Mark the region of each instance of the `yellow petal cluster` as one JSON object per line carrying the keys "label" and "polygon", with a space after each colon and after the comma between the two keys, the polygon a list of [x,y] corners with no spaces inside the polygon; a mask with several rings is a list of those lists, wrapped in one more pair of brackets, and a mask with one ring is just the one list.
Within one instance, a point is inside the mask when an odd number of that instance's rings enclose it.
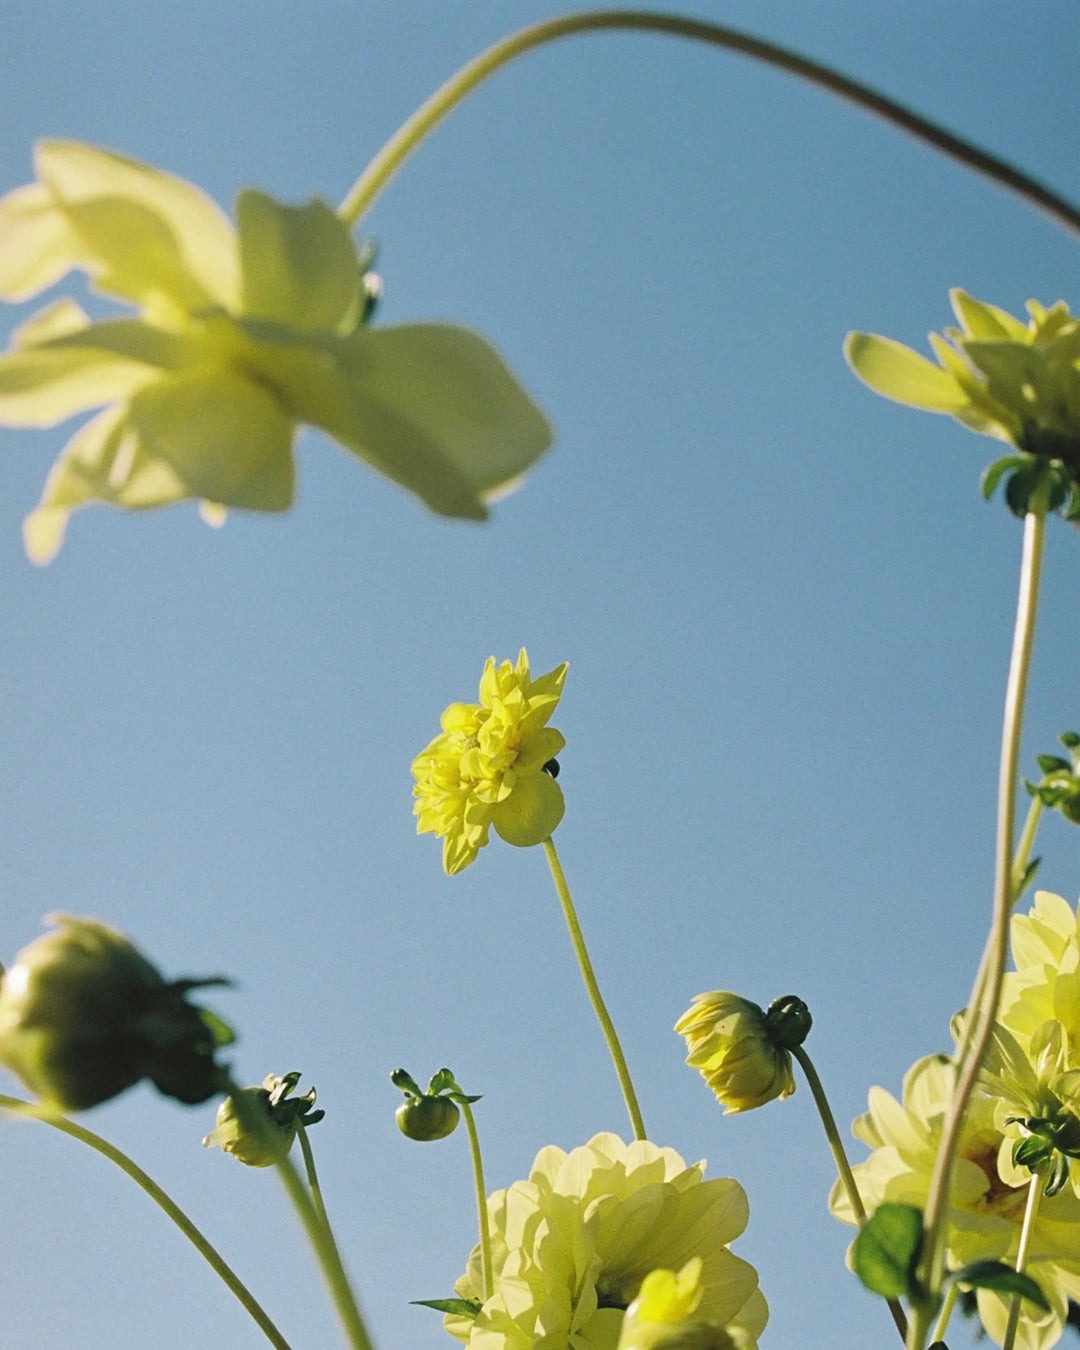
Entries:
{"label": "yellow petal cluster", "polygon": [[87,410],[103,409],[73,435],[48,478],[41,503],[25,524],[25,543],[33,560],[46,563],[60,547],[70,511],[92,500],[135,509],[199,498],[208,519],[220,522],[225,507],[282,512],[294,496],[293,440],[298,425],[312,424],[443,515],[483,519],[489,499],[510,488],[550,442],[548,425],[491,347],[466,329],[428,324],[373,330],[364,325],[375,284],[343,221],[321,200],[288,207],[253,189],[239,194],[235,226],[199,188],[159,170],[92,146],[51,140],[36,147],[37,181],[0,198],[0,298],[18,302],[39,293],[74,268],[86,272],[97,290],[136,308],[137,316],[92,321],[74,300],[59,300],[23,324],[0,357],[0,425],[49,427]]}
{"label": "yellow petal cluster", "polygon": [[552,773],[544,769],[565,744],[563,735],[546,724],[558,704],[568,667],[566,662],[534,680],[525,648],[521,649],[516,665],[488,658],[480,682],[478,704],[452,703],[442,716],[442,732],[416,758],[412,766],[418,833],[431,832],[443,840],[443,867],[451,876],[470,864],[487,841],[491,826],[507,843],[529,847],[549,838],[563,816],[563,794]]}
{"label": "yellow petal cluster", "polygon": [[876,392],[904,404],[952,416],[971,429],[1010,443],[1026,453],[1060,458],[1076,469],[1080,464],[1080,324],[1062,301],[1048,308],[1029,300],[1027,324],[995,306],[976,300],[958,288],[949,293],[959,326],[928,337],[938,365],[898,342],[874,334],[849,333],[844,353],[856,374]]}
{"label": "yellow petal cluster", "polygon": [[[688,1271],[694,1288],[668,1311],[691,1306],[694,1321],[720,1329],[738,1347],[753,1347],[769,1316],[753,1267],[730,1252],[727,1245],[742,1233],[749,1213],[743,1188],[733,1179],[703,1180],[703,1164],[688,1167],[678,1153],[642,1140],[627,1145],[613,1134],[601,1134],[569,1153],[550,1145],[538,1154],[528,1178],[488,1197],[488,1221],[492,1248],[494,1292],[484,1301],[479,1248],[474,1250],[467,1271],[454,1288],[461,1298],[483,1300],[476,1319],[448,1315],[446,1328],[472,1350],[572,1350],[617,1350],[626,1314],[654,1272]],[[656,1280],[645,1294],[644,1321],[658,1310]],[[728,1350],[714,1334],[699,1350]]]}
{"label": "yellow petal cluster", "polygon": [[688,1053],[685,1063],[700,1071],[706,1083],[728,1114],[750,1110],[777,1098],[786,1098],[796,1091],[790,1053],[771,1038],[764,1011],[759,1005],[728,991],[714,991],[698,996],[675,1025],[675,1030],[686,1039]]}
{"label": "yellow petal cluster", "polygon": [[[1012,944],[1016,970],[1006,975],[998,1025],[964,1124],[953,1185],[947,1242],[949,1263],[955,1268],[982,1259],[1016,1262],[1031,1172],[1012,1162],[1013,1145],[1025,1133],[1017,1117],[1068,1117],[1075,1110],[1080,1064],[1080,940],[1077,914],[1062,898],[1040,891],[1030,913],[1012,919]],[[886,1200],[924,1206],[954,1076],[949,1056],[935,1055],[917,1062],[905,1077],[901,1102],[880,1088],[871,1089],[868,1113],[855,1122],[854,1132],[873,1152],[853,1170],[868,1211]],[[1026,1267],[1052,1305],[1046,1314],[1025,1303],[1015,1343],[1024,1350],[1049,1350],[1062,1335],[1069,1299],[1080,1300],[1080,1199],[1073,1184],[1040,1201]],[[1011,1299],[980,1288],[977,1298],[980,1318],[990,1337],[1003,1343]],[[829,1201],[834,1214],[850,1224],[855,1222],[847,1197],[838,1184]]]}

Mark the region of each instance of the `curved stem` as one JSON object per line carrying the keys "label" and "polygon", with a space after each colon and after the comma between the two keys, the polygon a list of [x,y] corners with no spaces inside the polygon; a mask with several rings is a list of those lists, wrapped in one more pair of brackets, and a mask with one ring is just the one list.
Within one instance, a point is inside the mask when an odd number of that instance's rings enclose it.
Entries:
{"label": "curved stem", "polygon": [[115,1164],[128,1176],[158,1205],[203,1257],[248,1312],[276,1350],[290,1350],[288,1343],[248,1289],[192,1221],[156,1182],[115,1145],[71,1120],[35,1104],[0,1094],[0,1110],[39,1121],[85,1144]]}
{"label": "curved stem", "polygon": [[992,1034],[1007,957],[1008,929],[1013,901],[1013,847],[1017,777],[1024,706],[1036,620],[1045,530],[1045,510],[1036,508],[1025,516],[1018,603],[1005,703],[999,775],[993,913],[985,965],[977,977],[968,1019],[976,1024],[965,1056],[958,1064],[957,1080],[942,1129],[924,1215],[926,1239],[919,1275],[929,1295],[923,1312],[913,1320],[912,1350],[922,1350],[930,1316],[941,1290],[951,1183],[965,1112]]}
{"label": "curved stem", "polygon": [[[319,1202],[309,1193],[292,1159],[285,1155],[274,1165],[306,1234],[353,1350],[372,1350],[372,1345],[335,1241]],[[264,1114],[254,1108],[243,1090],[230,1081],[226,1088],[232,1097],[241,1125],[254,1134],[263,1138],[271,1149],[280,1146],[280,1139]],[[310,1151],[304,1150],[306,1160]]]}
{"label": "curved stem", "polygon": [[[483,1302],[487,1301],[493,1294],[493,1265],[487,1207],[487,1197],[480,1143],[470,1102],[460,1099],[458,1103],[464,1117],[469,1139],[477,1206]],[[455,1081],[454,1089],[463,1099],[465,1095]]]}
{"label": "curved stem", "polygon": [[635,1138],[642,1141],[647,1138],[635,1091],[614,1025],[602,998],[569,890],[553,841],[549,838],[543,844],[587,992],[605,1038],[625,1100]]}
{"label": "curved stem", "polygon": [[[789,1051],[802,1067],[824,1128],[827,1140],[839,1173],[840,1178],[859,1227],[865,1224],[867,1216],[836,1122],[820,1079],[810,1058],[803,1046],[792,1046]],[[907,1337],[907,1319],[897,1298],[889,1298],[888,1305],[902,1341]]]}
{"label": "curved stem", "polygon": [[[1024,1271],[1046,1178],[1034,1173],[1031,1178],[1016,1260],[1015,1269],[1019,1274]],[[1012,1298],[1005,1334],[1002,1345],[1002,1350],[1013,1350],[1019,1320],[1022,1298],[1017,1294]]]}
{"label": "curved stem", "polygon": [[504,38],[468,62],[407,119],[366,168],[338,208],[338,215],[353,226],[405,159],[438,124],[483,81],[527,51],[567,36],[597,31],[634,30],[692,39],[736,52],[788,72],[882,118],[926,144],[1014,192],[1075,233],[1080,233],[1080,208],[1003,159],[958,136],[864,84],[786,48],[725,26],[679,16],[632,10],[599,10],[557,17],[534,24]]}

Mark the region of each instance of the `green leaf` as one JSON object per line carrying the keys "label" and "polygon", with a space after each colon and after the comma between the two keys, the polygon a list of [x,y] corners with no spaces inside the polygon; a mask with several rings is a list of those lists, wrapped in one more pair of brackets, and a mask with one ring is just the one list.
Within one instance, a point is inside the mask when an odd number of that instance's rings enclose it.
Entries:
{"label": "green leaf", "polygon": [[1031,1302],[1042,1311],[1050,1311],[1050,1306],[1037,1283],[1028,1275],[1019,1273],[1002,1262],[994,1261],[979,1261],[949,1273],[946,1278],[947,1283],[962,1283],[974,1288],[988,1289],[996,1293],[1007,1295],[1019,1295]]}
{"label": "green leaf", "polygon": [[880,1205],[858,1234],[853,1245],[852,1260],[855,1273],[868,1289],[887,1298],[895,1298],[911,1294],[914,1281],[914,1271],[923,1242],[923,1223],[921,1211],[915,1206],[888,1202]]}
{"label": "green leaf", "polygon": [[424,1306],[443,1313],[471,1318],[475,1318],[481,1310],[482,1305],[479,1300],[473,1300],[457,1298],[448,1299],[422,1300],[410,1300],[411,1306]]}
{"label": "green leaf", "polygon": [[222,1047],[233,1044],[236,1038],[233,1029],[219,1016],[205,1007],[198,1009],[200,1019],[210,1032],[213,1038],[215,1046]]}

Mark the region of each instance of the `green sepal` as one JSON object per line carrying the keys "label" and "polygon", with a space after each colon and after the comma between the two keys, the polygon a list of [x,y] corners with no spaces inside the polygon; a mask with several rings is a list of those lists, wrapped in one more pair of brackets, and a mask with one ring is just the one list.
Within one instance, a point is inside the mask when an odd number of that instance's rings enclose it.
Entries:
{"label": "green sepal", "polygon": [[423,1306],[443,1313],[475,1319],[481,1310],[483,1304],[478,1300],[473,1299],[452,1298],[448,1299],[422,1300],[410,1300],[410,1306]]}
{"label": "green sepal", "polygon": [[1070,761],[1054,755],[1038,755],[1037,761],[1044,774],[1059,772],[1072,773],[1074,767]]}
{"label": "green sepal", "polygon": [[1017,887],[1015,899],[1019,899],[1020,895],[1024,892],[1034,879],[1042,860],[1040,856],[1030,860],[1026,867]]}
{"label": "green sepal", "polygon": [[427,1091],[427,1095],[438,1095],[455,1086],[455,1078],[452,1070],[444,1067],[437,1071],[430,1080]]}
{"label": "green sepal", "polygon": [[1018,1295],[1028,1300],[1042,1311],[1051,1311],[1051,1306],[1038,1285],[1030,1276],[1018,1272],[1004,1263],[997,1261],[979,1261],[947,1274],[945,1284],[965,1284],[972,1288],[986,1289],[1002,1295]]}
{"label": "green sepal", "polygon": [[[1012,1151],[1012,1160],[1014,1165],[1027,1167],[1033,1173],[1043,1172],[1048,1168],[1055,1150],[1052,1142],[1042,1134],[1034,1133],[1016,1142]],[[1026,1124],[1028,1128],[1032,1128],[1031,1122]]]}
{"label": "green sepal", "polygon": [[887,1202],[880,1205],[855,1238],[852,1249],[852,1265],[857,1276],[868,1289],[887,1298],[917,1295],[916,1268],[923,1244],[924,1233],[922,1213],[916,1206]]}
{"label": "green sepal", "polygon": [[1070,731],[1061,734],[1059,739],[1069,750],[1080,748],[1080,733]]}
{"label": "green sepal", "polygon": [[1044,1183],[1043,1196],[1049,1198],[1060,1192],[1067,1183],[1069,1178],[1070,1168],[1069,1158],[1064,1154],[1059,1152],[1055,1156],[1053,1166]]}
{"label": "green sepal", "polygon": [[236,1040],[236,1034],[228,1023],[217,1014],[206,1008],[198,1008],[201,1023],[210,1031],[215,1046],[219,1048],[234,1044]]}
{"label": "green sepal", "polygon": [[391,1082],[402,1091],[415,1096],[420,1097],[424,1095],[418,1084],[404,1068],[399,1068],[390,1073]]}
{"label": "green sepal", "polygon": [[989,500],[993,495],[1001,479],[1006,473],[1021,468],[1027,461],[1027,456],[1009,455],[996,460],[984,470],[980,480],[980,489],[984,499]]}
{"label": "green sepal", "polygon": [[469,1095],[462,1093],[452,1092],[447,1094],[451,1100],[459,1104],[465,1104],[472,1105],[482,1099],[482,1094],[473,1095]]}

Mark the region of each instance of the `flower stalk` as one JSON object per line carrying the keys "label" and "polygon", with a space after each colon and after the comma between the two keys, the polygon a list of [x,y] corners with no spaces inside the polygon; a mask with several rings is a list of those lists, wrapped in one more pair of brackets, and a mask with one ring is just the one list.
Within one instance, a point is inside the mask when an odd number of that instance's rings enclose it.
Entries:
{"label": "flower stalk", "polygon": [[192,1244],[250,1315],[275,1350],[290,1350],[289,1344],[265,1311],[237,1275],[195,1224],[159,1185],[125,1153],[107,1140],[64,1116],[39,1105],[0,1094],[0,1110],[41,1122],[83,1143],[112,1162],[131,1178],[166,1215]]}
{"label": "flower stalk", "polygon": [[581,972],[592,1007],[599,1022],[612,1059],[636,1139],[644,1141],[647,1137],[642,1116],[626,1061],[615,1028],[600,991],[573,902],[553,841],[549,837],[543,845]]}
{"label": "flower stalk", "polygon": [[486,79],[528,51],[564,37],[599,31],[638,31],[691,39],[738,53],[796,76],[888,121],[911,136],[1022,197],[1074,233],[1080,234],[1080,208],[1001,158],[956,135],[869,86],[791,50],[724,25],[651,11],[597,10],[562,16],[533,24],[503,38],[465,64],[407,119],[367,166],[336,211],[350,227],[356,223],[403,162],[434,128]]}
{"label": "flower stalk", "polygon": [[[1044,1175],[1036,1173],[1031,1176],[1015,1267],[1017,1273],[1023,1273],[1046,1180]],[[1022,1300],[1020,1294],[1015,1294],[1012,1300],[1002,1350],[1013,1350],[1018,1326]]]}
{"label": "flower stalk", "polygon": [[926,1237],[919,1275],[929,1297],[916,1309],[909,1331],[909,1350],[924,1350],[929,1324],[939,1302],[942,1285],[951,1186],[965,1113],[991,1038],[1007,960],[1008,926],[1014,899],[1014,854],[1015,812],[1023,713],[1034,638],[1045,536],[1045,503],[1025,515],[1017,613],[1006,693],[999,774],[993,914],[984,973],[981,967],[973,989],[970,1020],[976,1025],[966,1054],[957,1063],[956,1083],[943,1126],[924,1214]]}

